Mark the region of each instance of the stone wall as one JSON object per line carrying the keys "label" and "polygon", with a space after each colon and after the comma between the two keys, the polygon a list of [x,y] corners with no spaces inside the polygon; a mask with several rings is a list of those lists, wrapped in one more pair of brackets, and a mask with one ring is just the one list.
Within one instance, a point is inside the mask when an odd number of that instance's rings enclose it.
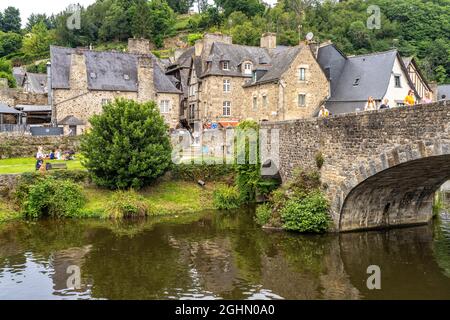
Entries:
{"label": "stone wall", "polygon": [[[258,120],[266,119],[271,121],[295,119],[308,118],[313,116],[318,109],[320,105],[329,95],[329,88],[328,81],[320,66],[314,57],[308,46],[304,45],[302,49],[278,82],[274,83],[269,83],[246,87],[243,95],[245,103],[244,110],[245,116]],[[305,106],[299,106],[298,101],[299,94],[305,94],[306,98]],[[299,80],[299,68],[305,68],[305,81]],[[253,107],[253,98],[257,97],[257,108]],[[265,107],[263,101],[263,96],[266,96],[267,104]]]}
{"label": "stone wall", "polygon": [[3,201],[1,197],[7,197],[9,196],[11,191],[14,190],[17,184],[20,177],[20,175],[11,174],[9,175],[3,174],[5,175],[0,175],[0,201]]}
{"label": "stone wall", "polygon": [[284,182],[291,178],[296,168],[316,168],[316,155],[321,154],[325,161],[321,171],[322,180],[326,185],[335,229],[350,230],[385,226],[427,222],[431,216],[432,195],[441,184],[450,178],[450,107],[444,102],[425,105],[340,115],[322,119],[310,119],[262,123],[262,129],[280,129],[280,172]]}
{"label": "stone wall", "polygon": [[45,137],[23,136],[0,136],[0,159],[6,158],[25,157],[33,157],[36,153],[39,146],[43,146],[45,152],[49,153],[52,149],[71,150],[78,151],[80,141],[78,137],[67,137],[53,136]]}
{"label": "stone wall", "polygon": [[0,102],[4,103],[11,106],[15,106],[20,104],[29,105],[48,105],[48,98],[47,94],[40,94],[23,92],[21,89],[15,89],[9,88],[7,89],[0,89]]}

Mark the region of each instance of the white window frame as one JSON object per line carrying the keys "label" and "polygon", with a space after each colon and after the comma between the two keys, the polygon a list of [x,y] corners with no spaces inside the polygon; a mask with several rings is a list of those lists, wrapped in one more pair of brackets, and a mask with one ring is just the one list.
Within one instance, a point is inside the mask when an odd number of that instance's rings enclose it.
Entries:
{"label": "white window frame", "polygon": [[306,81],[306,68],[304,67],[300,67],[299,70],[299,80],[302,81]]}
{"label": "white window frame", "polygon": [[231,116],[231,102],[229,101],[224,101],[223,104],[223,116],[227,117]]}
{"label": "white window frame", "polygon": [[248,74],[251,75],[252,73],[252,63],[247,62],[245,63],[244,64],[244,74]]}
{"label": "white window frame", "polygon": [[228,93],[231,92],[231,80],[229,79],[224,79],[223,82],[223,91],[224,93]]}
{"label": "white window frame", "polygon": [[222,69],[226,71],[230,70],[230,65],[229,61],[223,61],[222,64]]}
{"label": "white window frame", "polygon": [[[306,107],[306,94],[304,93],[299,93],[297,97],[297,103],[298,107]],[[301,103],[301,101],[300,97],[303,97],[303,103]]]}
{"label": "white window frame", "polygon": [[101,101],[101,105],[103,106],[108,104],[111,103],[112,100],[111,99],[103,98]]}
{"label": "white window frame", "polygon": [[166,114],[170,113],[170,100],[168,100],[164,99],[166,100],[161,100],[159,104],[160,109],[160,113],[162,114]]}

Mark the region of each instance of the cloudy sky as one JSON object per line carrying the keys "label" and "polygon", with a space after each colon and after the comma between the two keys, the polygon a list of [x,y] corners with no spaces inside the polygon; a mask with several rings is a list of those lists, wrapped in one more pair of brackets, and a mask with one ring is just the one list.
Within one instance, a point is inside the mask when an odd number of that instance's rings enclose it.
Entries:
{"label": "cloudy sky", "polygon": [[[0,10],[2,11],[6,8],[10,6],[16,7],[20,10],[22,19],[22,24],[25,25],[28,18],[32,13],[45,13],[48,15],[59,13],[69,6],[70,4],[77,3],[81,4],[82,6],[86,6],[91,4],[95,2],[95,0],[0,0]],[[273,4],[278,0],[265,0],[268,3]]]}

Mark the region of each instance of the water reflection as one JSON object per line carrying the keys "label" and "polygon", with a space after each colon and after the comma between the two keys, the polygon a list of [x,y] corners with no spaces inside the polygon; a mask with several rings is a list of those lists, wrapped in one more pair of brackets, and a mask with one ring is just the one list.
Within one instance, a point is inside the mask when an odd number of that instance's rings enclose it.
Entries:
{"label": "water reflection", "polygon": [[[314,236],[301,236],[287,233],[263,231],[254,224],[252,209],[226,214],[214,212],[189,215],[176,218],[164,218],[118,223],[107,221],[64,221],[18,222],[0,226],[0,299],[83,299],[87,298],[104,299],[346,299],[435,298],[450,299],[450,220],[445,219],[431,226],[375,232]],[[382,274],[382,290],[368,290],[366,286],[366,269],[371,264],[380,265]],[[79,266],[81,271],[81,285],[79,289],[67,288],[67,268],[72,265]]]}

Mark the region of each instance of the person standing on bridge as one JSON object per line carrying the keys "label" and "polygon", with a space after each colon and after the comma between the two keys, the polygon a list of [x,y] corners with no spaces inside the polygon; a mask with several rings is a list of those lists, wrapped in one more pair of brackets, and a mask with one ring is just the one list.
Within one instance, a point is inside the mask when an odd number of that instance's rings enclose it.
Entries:
{"label": "person standing on bridge", "polygon": [[375,101],[372,96],[369,96],[369,97],[364,109],[366,111],[370,111],[377,110],[377,106]]}
{"label": "person standing on bridge", "polygon": [[431,100],[430,92],[427,91],[425,94],[425,96],[421,101],[422,104],[425,104],[432,103],[432,98]]}
{"label": "person standing on bridge", "polygon": [[322,105],[320,109],[319,116],[321,118],[328,117],[330,114],[329,110],[323,105]]}
{"label": "person standing on bridge", "polygon": [[408,106],[414,106],[415,104],[415,99],[414,92],[413,90],[409,90],[408,94],[405,98],[404,100],[404,104]]}

